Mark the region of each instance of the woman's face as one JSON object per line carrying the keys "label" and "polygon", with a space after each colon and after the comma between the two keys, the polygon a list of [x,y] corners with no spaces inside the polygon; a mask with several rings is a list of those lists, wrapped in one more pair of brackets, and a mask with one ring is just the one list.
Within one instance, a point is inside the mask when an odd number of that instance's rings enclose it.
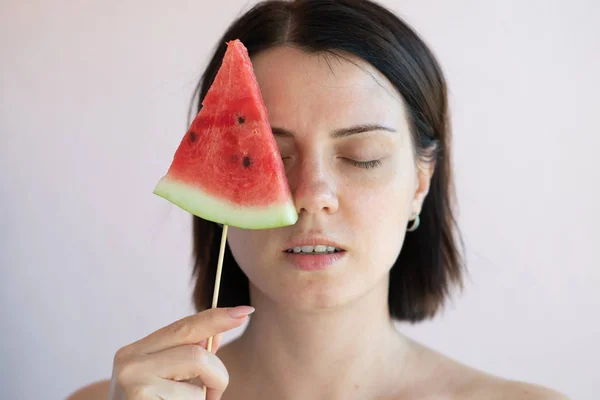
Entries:
{"label": "woman's face", "polygon": [[[400,251],[408,222],[413,212],[418,212],[428,188],[431,168],[417,168],[404,107],[400,97],[390,83],[371,66],[357,58],[346,56],[349,60],[322,54],[318,55],[287,47],[276,47],[253,57],[253,65],[283,161],[299,219],[295,225],[276,229],[247,230],[230,227],[228,241],[233,255],[253,286],[251,291],[254,302],[259,296],[298,309],[316,309],[340,306],[375,290],[386,290],[389,271]],[[331,254],[314,254],[323,247],[313,248],[313,254],[291,253],[289,248],[319,245],[332,245],[344,251]]]}

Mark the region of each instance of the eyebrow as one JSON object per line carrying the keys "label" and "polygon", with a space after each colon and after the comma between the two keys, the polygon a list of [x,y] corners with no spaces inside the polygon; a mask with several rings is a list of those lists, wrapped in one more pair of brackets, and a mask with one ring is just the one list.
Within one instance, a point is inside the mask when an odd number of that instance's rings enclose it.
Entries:
{"label": "eyebrow", "polygon": [[[344,128],[333,131],[330,136],[333,138],[340,138],[362,133],[381,130],[381,131],[396,132],[393,128],[390,128],[382,125],[376,124],[362,124]],[[272,127],[273,135],[281,137],[292,137],[294,136],[293,132],[281,127]]]}

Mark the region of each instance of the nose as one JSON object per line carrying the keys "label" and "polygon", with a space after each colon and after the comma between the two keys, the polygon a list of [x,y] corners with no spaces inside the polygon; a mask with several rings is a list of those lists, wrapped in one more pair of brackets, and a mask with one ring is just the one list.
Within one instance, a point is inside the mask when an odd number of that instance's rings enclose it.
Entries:
{"label": "nose", "polygon": [[303,213],[312,214],[316,214],[321,212],[329,214],[337,212],[339,205],[336,189],[335,179],[333,174],[329,173],[325,167],[324,163],[317,161],[311,161],[309,162],[303,162],[292,175],[293,175],[291,187],[296,208],[299,215]]}

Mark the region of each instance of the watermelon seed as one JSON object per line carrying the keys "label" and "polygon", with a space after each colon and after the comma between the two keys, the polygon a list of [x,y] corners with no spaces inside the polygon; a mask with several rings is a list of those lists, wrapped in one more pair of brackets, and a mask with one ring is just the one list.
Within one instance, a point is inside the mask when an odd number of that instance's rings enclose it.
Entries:
{"label": "watermelon seed", "polygon": [[239,124],[244,124],[246,120],[245,119],[243,116],[239,116],[238,119],[237,118]]}
{"label": "watermelon seed", "polygon": [[251,159],[249,157],[245,156],[243,159],[243,166],[248,169],[251,164]]}
{"label": "watermelon seed", "polygon": [[194,131],[190,131],[189,135],[190,139],[191,142],[195,142],[197,138],[196,133]]}

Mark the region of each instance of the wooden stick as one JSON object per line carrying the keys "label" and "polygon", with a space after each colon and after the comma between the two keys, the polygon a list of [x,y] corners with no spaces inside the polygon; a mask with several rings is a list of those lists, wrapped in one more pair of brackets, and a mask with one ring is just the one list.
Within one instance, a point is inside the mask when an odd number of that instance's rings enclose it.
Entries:
{"label": "wooden stick", "polygon": [[[217,306],[220,287],[221,276],[222,272],[222,267],[226,243],[228,230],[228,225],[223,225],[223,229],[222,234],[220,248],[215,281],[212,303],[212,308],[216,308]],[[212,349],[213,338],[212,336],[208,338],[207,346],[207,350],[211,353]],[[207,390],[206,385],[203,385],[204,398],[206,398]]]}

